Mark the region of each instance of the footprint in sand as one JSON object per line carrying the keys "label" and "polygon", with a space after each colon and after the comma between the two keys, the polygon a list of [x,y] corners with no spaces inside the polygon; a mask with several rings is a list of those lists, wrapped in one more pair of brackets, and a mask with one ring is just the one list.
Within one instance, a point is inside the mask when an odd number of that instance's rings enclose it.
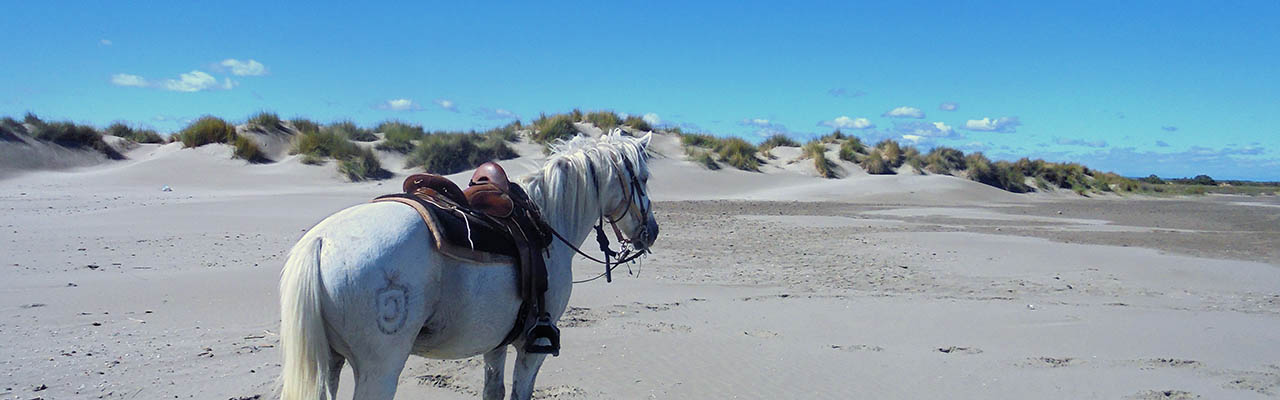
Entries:
{"label": "footprint in sand", "polygon": [[1147,390],[1127,397],[1128,399],[1145,400],[1183,400],[1198,399],[1202,397],[1187,391],[1175,390]]}
{"label": "footprint in sand", "polygon": [[856,344],[854,345],[829,345],[832,349],[844,351],[848,352],[861,351],[880,352],[884,350],[882,347],[878,346],[862,344]]}
{"label": "footprint in sand", "polygon": [[771,338],[779,336],[780,334],[775,332],[764,330],[756,330],[752,331],[744,331],[743,333],[746,335],[759,338]]}
{"label": "footprint in sand", "polygon": [[982,350],[975,347],[946,346],[948,347],[941,347],[937,348],[937,351],[948,354],[978,354],[983,352]]}
{"label": "footprint in sand", "polygon": [[587,392],[583,389],[575,386],[565,385],[555,385],[557,386],[546,387],[534,390],[532,397],[539,399],[580,399],[589,397]]}
{"label": "footprint in sand", "polygon": [[1079,364],[1080,362],[1078,359],[1069,357],[1058,358],[1041,356],[1043,357],[1035,357],[1029,358],[1027,362],[1023,365],[1034,367],[1046,367],[1053,368],[1064,367]]}

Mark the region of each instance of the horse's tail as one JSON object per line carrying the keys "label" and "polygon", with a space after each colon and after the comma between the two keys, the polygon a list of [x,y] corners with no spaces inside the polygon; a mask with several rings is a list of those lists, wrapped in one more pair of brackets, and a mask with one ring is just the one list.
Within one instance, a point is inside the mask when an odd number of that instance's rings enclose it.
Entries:
{"label": "horse's tail", "polygon": [[281,379],[281,400],[307,400],[324,398],[328,381],[330,350],[325,331],[321,308],[320,254],[322,242],[318,236],[299,243],[293,248],[283,270],[280,282],[281,340],[284,358]]}

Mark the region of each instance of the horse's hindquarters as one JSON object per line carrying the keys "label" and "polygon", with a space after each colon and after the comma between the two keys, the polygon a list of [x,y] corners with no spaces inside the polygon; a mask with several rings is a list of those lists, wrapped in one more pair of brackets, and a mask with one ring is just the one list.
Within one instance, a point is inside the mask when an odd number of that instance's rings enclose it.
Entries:
{"label": "horse's hindquarters", "polygon": [[440,297],[414,345],[413,353],[425,357],[445,359],[453,359],[469,357],[487,352],[497,346],[511,330],[515,322],[520,304],[514,267],[506,264],[477,264],[457,261],[446,257],[441,257],[439,290]]}

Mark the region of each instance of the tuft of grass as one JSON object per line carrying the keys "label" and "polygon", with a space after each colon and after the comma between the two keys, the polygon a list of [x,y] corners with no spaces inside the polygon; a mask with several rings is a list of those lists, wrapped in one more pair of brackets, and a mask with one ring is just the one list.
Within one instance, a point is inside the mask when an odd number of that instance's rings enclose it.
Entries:
{"label": "tuft of grass", "polygon": [[197,147],[208,144],[215,143],[229,143],[236,137],[235,127],[224,120],[213,116],[204,116],[191,123],[179,133],[179,139],[185,148]]}
{"label": "tuft of grass", "polygon": [[965,169],[966,164],[963,152],[956,149],[943,146],[939,146],[930,151],[924,158],[925,170],[931,173],[940,174],[949,174],[953,171],[958,170]]}
{"label": "tuft of grass", "polygon": [[850,136],[843,134],[841,130],[837,129],[831,133],[827,135],[822,136],[819,140],[825,143],[838,143]]}
{"label": "tuft of grass", "polygon": [[640,116],[636,116],[632,115],[625,118],[622,124],[643,132],[650,132],[654,129],[644,118]]}
{"label": "tuft of grass", "polygon": [[519,140],[519,135],[517,131],[522,127],[519,121],[515,121],[503,126],[488,130],[483,133],[486,137],[495,138],[505,142],[515,142]]}
{"label": "tuft of grass", "polygon": [[247,119],[247,123],[255,128],[254,130],[267,132],[278,131],[283,131],[285,127],[282,121],[276,113],[263,110],[251,116]]}
{"label": "tuft of grass", "polygon": [[688,146],[710,148],[714,148],[720,145],[721,140],[720,139],[708,134],[686,133],[681,133],[681,141],[684,146]]}
{"label": "tuft of grass", "polygon": [[385,179],[391,176],[390,172],[382,168],[379,161],[373,151],[367,148],[362,148],[350,157],[339,161],[339,172],[352,181],[360,181],[381,179]]}
{"label": "tuft of grass", "polygon": [[[548,117],[544,114],[532,122],[534,131],[531,138],[534,142],[542,144],[548,144],[561,139],[567,140],[573,137],[578,133],[573,124],[577,119],[572,115],[559,114]],[[574,110],[580,115],[582,111]]]}
{"label": "tuft of grass", "polygon": [[902,165],[904,158],[903,151],[898,142],[890,139],[885,139],[877,144],[876,148],[880,150],[883,159],[890,168],[896,168]]}
{"label": "tuft of grass", "polygon": [[965,157],[968,179],[1015,193],[1025,193],[1032,190],[1025,182],[1026,176],[1012,163],[1001,161],[993,163],[980,152],[976,152]]}
{"label": "tuft of grass", "polygon": [[597,127],[607,132],[613,128],[621,125],[623,120],[615,113],[611,111],[593,111],[585,115],[585,120],[591,123]]}
{"label": "tuft of grass", "polygon": [[24,114],[23,122],[26,124],[32,125],[37,128],[43,126],[44,122],[38,116],[32,112],[29,111]]}
{"label": "tuft of grass", "polygon": [[518,155],[498,136],[485,136],[473,133],[434,133],[424,137],[407,159],[407,166],[419,166],[430,172],[440,174],[450,174],[474,168],[485,162],[513,158]]}
{"label": "tuft of grass", "polygon": [[272,162],[265,155],[257,144],[247,137],[239,134],[233,141],[234,150],[233,157],[243,159],[252,163],[265,163]]}
{"label": "tuft of grass", "polygon": [[859,164],[870,174],[881,175],[893,174],[894,172],[884,159],[880,149],[873,149],[867,156],[863,157]]}
{"label": "tuft of grass", "polygon": [[378,138],[370,130],[358,127],[355,123],[349,120],[333,122],[324,128],[343,136],[350,140],[364,142],[376,141]]}
{"label": "tuft of grass", "polygon": [[384,135],[384,141],[376,145],[376,149],[404,153],[408,153],[414,149],[414,141],[419,140],[426,134],[421,126],[413,125],[398,121],[387,121],[378,125],[376,129]]}
{"label": "tuft of grass", "polygon": [[923,173],[925,170],[925,161],[918,149],[913,146],[907,146],[903,152],[904,163]]}
{"label": "tuft of grass", "polygon": [[766,152],[776,147],[782,146],[793,147],[800,147],[799,143],[787,136],[779,133],[770,136],[763,141],[758,147],[760,151]]}
{"label": "tuft of grass", "polygon": [[318,132],[320,129],[320,125],[313,121],[309,119],[303,118],[295,118],[289,121],[293,126],[296,131],[300,133]]}
{"label": "tuft of grass", "polygon": [[91,126],[77,124],[69,121],[53,122],[46,122],[39,120],[33,113],[28,113],[23,122],[34,126],[34,137],[41,140],[49,141],[61,146],[71,148],[86,148],[95,150],[104,154],[110,159],[118,160],[125,157],[105,142],[101,133]]}
{"label": "tuft of grass", "polygon": [[720,161],[739,169],[749,171],[759,171],[759,160],[757,156],[758,149],[750,143],[740,138],[734,137],[719,139],[719,144],[715,150],[718,156]]}
{"label": "tuft of grass", "polygon": [[856,162],[860,153],[866,153],[866,148],[859,138],[857,137],[850,136],[840,144],[840,147],[838,155],[840,159],[852,162]]}
{"label": "tuft of grass", "polygon": [[835,167],[834,163],[828,160],[825,155],[826,149],[825,143],[820,139],[807,142],[802,149],[802,158],[809,158],[813,159],[815,168],[821,177],[828,178],[835,178]]}
{"label": "tuft of grass", "polygon": [[18,137],[18,132],[27,133],[25,128],[19,121],[7,116],[0,120],[0,141],[7,141],[18,142],[22,140]]}

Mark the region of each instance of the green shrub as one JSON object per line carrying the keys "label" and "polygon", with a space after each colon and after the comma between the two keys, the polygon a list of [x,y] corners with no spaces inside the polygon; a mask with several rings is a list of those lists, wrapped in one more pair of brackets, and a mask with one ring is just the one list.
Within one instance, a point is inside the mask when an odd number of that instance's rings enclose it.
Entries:
{"label": "green shrub", "polygon": [[317,132],[320,130],[320,125],[308,119],[304,118],[295,118],[290,121],[293,125],[294,129],[300,133]]}
{"label": "green shrub", "polygon": [[922,156],[918,149],[913,146],[907,146],[903,151],[903,155],[904,163],[912,167],[918,171],[923,172],[925,164]]}
{"label": "green shrub", "polygon": [[685,151],[688,156],[689,156],[690,160],[705,167],[710,170],[719,170],[721,167],[715,160],[711,153],[706,150],[693,147],[687,147]]}
{"label": "green shrub", "polygon": [[31,112],[26,112],[24,116],[23,122],[38,128],[44,125],[44,122],[35,114]]}
{"label": "green shrub", "polygon": [[[557,140],[566,140],[571,138],[578,134],[576,127],[573,125],[575,118],[571,115],[558,114],[549,117],[542,115],[533,122],[534,131],[531,138],[534,142],[544,144],[552,143]],[[580,115],[580,111],[576,110]]]}
{"label": "green shrub", "polygon": [[247,118],[247,124],[259,128],[255,130],[268,131],[284,131],[284,126],[282,121],[275,112],[261,111]]}
{"label": "green shrub", "polygon": [[350,157],[339,161],[339,172],[352,181],[361,181],[373,179],[384,179],[390,177],[390,172],[382,168],[376,156],[371,149],[363,148]]}
{"label": "green shrub", "polygon": [[758,149],[750,143],[740,138],[734,137],[719,139],[719,146],[715,149],[720,161],[739,169],[749,171],[759,171],[759,160],[756,156]]}
{"label": "green shrub", "polygon": [[1030,187],[1025,184],[1025,175],[1011,163],[1004,161],[993,163],[980,152],[976,152],[965,157],[968,179],[1015,193],[1023,193],[1031,191]]}
{"label": "green shrub", "polygon": [[25,128],[16,120],[7,116],[0,120],[0,141],[12,141],[16,142],[21,141],[20,137],[18,136],[18,132],[22,132],[25,133]]}
{"label": "green shrub", "polygon": [[585,120],[583,112],[579,108],[575,108],[568,115],[572,122],[581,122]]}
{"label": "green shrub", "polygon": [[870,174],[881,175],[893,174],[894,172],[884,159],[880,149],[873,149],[867,156],[863,157],[860,163],[861,167]]}
{"label": "green shrub", "polygon": [[185,148],[196,147],[213,143],[229,143],[236,137],[235,127],[220,118],[212,116],[204,116],[191,123],[179,133],[179,138]]}
{"label": "green shrub", "polygon": [[586,121],[607,132],[613,128],[621,125],[622,119],[615,113],[611,111],[594,111],[589,113],[585,117]]}
{"label": "green shrub", "polygon": [[622,124],[643,132],[650,132],[654,129],[643,117],[639,116],[628,116],[623,122]]}
{"label": "green shrub", "polygon": [[397,121],[388,121],[378,125],[377,130],[383,133],[384,137],[384,141],[376,145],[376,149],[404,153],[412,151],[414,147],[413,141],[421,139],[425,134],[422,127]]}
{"label": "green shrub", "polygon": [[474,168],[485,162],[513,158],[518,155],[500,138],[494,136],[486,137],[472,133],[434,133],[424,137],[407,159],[407,166],[419,166],[430,172],[440,174],[450,174]]}
{"label": "green shrub", "polygon": [[881,150],[882,156],[886,164],[887,164],[892,168],[896,168],[902,165],[903,161],[904,161],[903,152],[898,142],[890,139],[885,139],[876,145],[877,149]]}
{"label": "green shrub", "polygon": [[1191,183],[1199,185],[1216,185],[1216,181],[1208,175],[1202,175],[1198,175],[1192,178]]}
{"label": "green shrub", "polygon": [[300,162],[307,165],[323,165],[326,161],[325,157],[314,154],[304,154]]}
{"label": "green shrub", "polygon": [[846,161],[856,162],[859,154],[867,151],[864,145],[858,137],[853,137],[849,137],[840,144],[839,158]]}
{"label": "green shrub", "polygon": [[378,138],[372,131],[358,127],[354,122],[347,120],[332,123],[323,128],[334,132],[350,140],[364,142],[376,141]]}
{"label": "green shrub", "polygon": [[233,157],[243,159],[253,163],[266,163],[272,161],[267,159],[258,145],[246,136],[238,135],[233,141],[234,150]]}
{"label": "green shrub", "polygon": [[497,139],[506,142],[514,142],[519,140],[519,135],[517,131],[521,128],[519,121],[514,121],[506,125],[488,130],[483,133],[484,136]]}
{"label": "green shrub", "polygon": [[1156,185],[1163,185],[1167,183],[1155,174],[1152,174],[1147,177],[1139,179],[1140,181],[1151,184]]}
{"label": "green shrub", "polygon": [[782,146],[791,147],[800,147],[799,143],[787,136],[779,133],[780,134],[774,134],[765,139],[757,148],[761,151],[768,151],[776,147]]}
{"label": "green shrub", "polygon": [[943,146],[939,146],[931,150],[924,158],[925,170],[932,173],[941,174],[949,174],[953,171],[965,169],[966,165],[964,154],[959,150]]}

